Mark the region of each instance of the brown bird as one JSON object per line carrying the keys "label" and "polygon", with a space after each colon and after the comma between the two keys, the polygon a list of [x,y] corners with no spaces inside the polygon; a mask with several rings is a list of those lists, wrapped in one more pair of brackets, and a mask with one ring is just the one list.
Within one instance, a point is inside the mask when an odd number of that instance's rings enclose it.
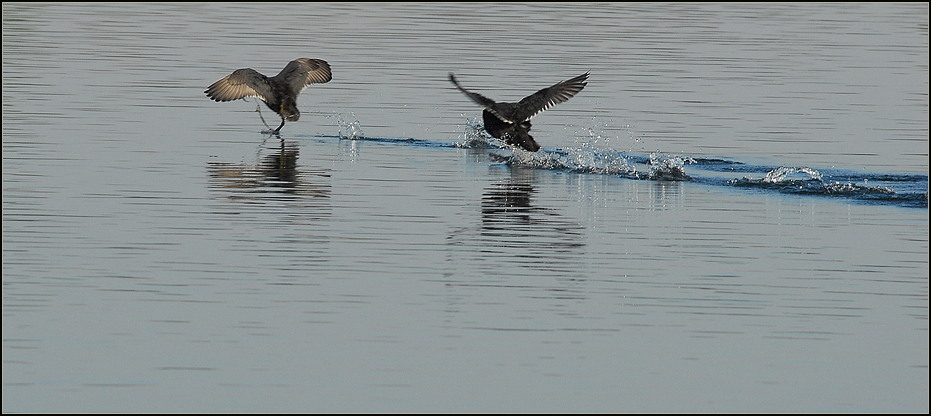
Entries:
{"label": "brown bird", "polygon": [[329,82],[332,78],[330,66],[326,61],[319,59],[299,58],[290,62],[275,77],[268,77],[250,68],[237,69],[231,74],[219,80],[208,87],[204,92],[208,97],[219,102],[236,100],[246,97],[257,97],[265,102],[267,106],[282,118],[281,124],[272,132],[277,135],[286,121],[297,121],[301,116],[296,104],[297,97],[302,90],[311,84]]}
{"label": "brown bird", "polygon": [[538,151],[540,147],[529,133],[531,126],[530,119],[545,110],[557,104],[567,101],[583,89],[587,84],[588,72],[581,75],[540,90],[516,103],[496,102],[480,94],[471,92],[461,87],[453,73],[449,73],[449,80],[462,92],[472,100],[485,108],[483,112],[484,127],[491,136],[504,141],[509,145],[515,145],[532,152]]}

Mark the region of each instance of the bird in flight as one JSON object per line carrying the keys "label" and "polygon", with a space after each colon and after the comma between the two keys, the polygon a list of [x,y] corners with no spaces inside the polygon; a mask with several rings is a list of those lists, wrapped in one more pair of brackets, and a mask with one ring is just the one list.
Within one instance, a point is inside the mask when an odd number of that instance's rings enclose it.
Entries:
{"label": "bird in flight", "polygon": [[297,121],[301,116],[296,104],[297,97],[303,89],[312,84],[329,82],[332,78],[330,66],[326,61],[319,59],[299,58],[289,62],[276,76],[268,77],[250,68],[237,69],[227,76],[210,85],[205,91],[206,96],[214,100],[220,102],[232,101],[246,97],[257,97],[266,103],[268,107],[280,116],[282,120],[280,125],[272,133],[277,135],[287,121]]}
{"label": "bird in flight", "polygon": [[530,118],[557,104],[567,101],[583,89],[587,84],[588,72],[581,75],[542,89],[522,99],[518,103],[497,102],[482,95],[468,91],[461,86],[453,73],[449,73],[449,79],[455,87],[476,103],[484,107],[483,118],[486,131],[492,136],[503,141],[509,145],[517,146],[532,152],[538,151],[540,147],[529,133],[531,127]]}

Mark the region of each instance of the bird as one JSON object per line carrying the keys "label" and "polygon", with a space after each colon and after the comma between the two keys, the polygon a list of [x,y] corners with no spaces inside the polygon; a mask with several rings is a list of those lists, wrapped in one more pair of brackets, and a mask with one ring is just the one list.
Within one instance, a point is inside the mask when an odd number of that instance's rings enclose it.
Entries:
{"label": "bird", "polygon": [[278,74],[272,77],[268,77],[250,68],[237,69],[227,76],[211,84],[204,92],[211,100],[222,102],[237,100],[246,97],[256,97],[265,102],[267,106],[281,117],[281,124],[272,133],[277,135],[287,121],[298,121],[301,116],[296,104],[297,95],[310,84],[330,82],[332,78],[331,68],[327,62],[321,59],[299,58],[289,62]]}
{"label": "bird", "polygon": [[555,105],[566,101],[573,97],[585,87],[590,73],[585,74],[563,81],[542,89],[522,99],[518,103],[502,102],[497,102],[480,94],[468,91],[461,86],[453,73],[449,73],[449,80],[459,90],[476,103],[484,107],[483,113],[484,127],[490,135],[512,146],[518,146],[523,149],[532,152],[536,152],[541,148],[529,133],[531,126],[530,119],[545,110]]}

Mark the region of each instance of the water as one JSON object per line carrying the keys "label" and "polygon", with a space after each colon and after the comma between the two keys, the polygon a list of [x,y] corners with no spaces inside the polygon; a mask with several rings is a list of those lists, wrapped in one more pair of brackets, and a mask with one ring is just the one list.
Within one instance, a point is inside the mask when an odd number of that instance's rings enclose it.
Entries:
{"label": "water", "polygon": [[[435,4],[130,4],[3,4],[3,412],[928,412],[928,4],[815,5]],[[238,68],[250,67],[271,76],[296,57],[325,58],[333,68],[334,81],[309,87],[298,100],[302,120],[284,126],[281,139],[265,136],[255,102],[216,103],[203,96],[206,86]],[[446,74],[454,71],[466,87],[501,101],[513,100],[588,70],[592,79],[579,95],[535,117],[533,134],[545,149],[532,155],[504,148],[481,132],[481,110],[449,85]],[[278,118],[262,106],[261,115],[275,128]]]}

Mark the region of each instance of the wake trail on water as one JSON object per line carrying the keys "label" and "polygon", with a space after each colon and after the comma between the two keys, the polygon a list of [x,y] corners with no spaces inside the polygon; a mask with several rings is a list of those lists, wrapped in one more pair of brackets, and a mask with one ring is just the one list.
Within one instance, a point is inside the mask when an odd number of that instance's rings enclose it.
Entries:
{"label": "wake trail on water", "polygon": [[600,139],[592,133],[574,146],[566,148],[543,148],[537,152],[530,152],[509,146],[488,134],[478,118],[467,119],[465,129],[458,142],[453,143],[407,138],[382,138],[364,136],[360,121],[346,122],[340,115],[336,115],[339,131],[336,137],[342,140],[360,140],[425,147],[435,147],[477,149],[494,149],[511,152],[498,153],[490,152],[491,161],[508,165],[585,174],[612,175],[634,180],[677,181],[690,181],[709,185],[758,191],[845,199],[859,203],[928,209],[928,176],[915,174],[863,173],[840,169],[817,169],[805,166],[782,165],[778,166],[752,165],[723,157],[713,158],[666,154],[658,152],[643,155],[594,145]]}

